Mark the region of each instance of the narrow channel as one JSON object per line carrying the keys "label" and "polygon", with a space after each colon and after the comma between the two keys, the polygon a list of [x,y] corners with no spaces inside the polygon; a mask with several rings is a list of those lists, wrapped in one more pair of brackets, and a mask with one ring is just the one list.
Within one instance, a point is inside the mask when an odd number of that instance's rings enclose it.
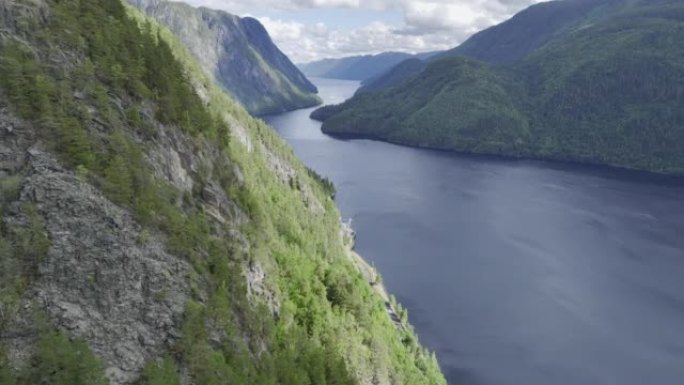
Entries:
{"label": "narrow channel", "polygon": [[[680,385],[684,383],[684,185],[650,176],[607,169],[529,161],[517,161],[468,156],[403,147],[369,140],[337,140],[320,133],[320,123],[308,119],[311,108],[266,118],[308,166],[333,180],[338,190],[337,201],[344,217],[352,219],[357,235],[357,251],[378,267],[388,288],[405,305],[423,343],[436,352],[450,385],[576,385],[599,384],[640,385]],[[351,96],[359,83],[315,78],[325,103],[338,103]]]}

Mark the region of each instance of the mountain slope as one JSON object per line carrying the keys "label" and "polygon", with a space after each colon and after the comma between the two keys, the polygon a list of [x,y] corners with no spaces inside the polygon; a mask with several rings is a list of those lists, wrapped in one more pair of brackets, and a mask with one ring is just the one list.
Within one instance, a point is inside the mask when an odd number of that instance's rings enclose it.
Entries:
{"label": "mountain slope", "polygon": [[[444,58],[436,61],[427,67],[424,72],[402,86],[385,93],[364,92],[358,94],[341,106],[323,107],[311,116],[324,121],[324,132],[338,135],[364,136],[427,147],[450,148],[456,146],[461,151],[477,151],[483,139],[494,148],[514,142],[516,138],[510,136],[526,130],[528,125],[504,85],[505,79],[482,63],[462,58]],[[442,114],[444,109],[452,112],[448,118]],[[515,130],[508,130],[504,127],[510,127]],[[452,130],[458,130],[456,136]],[[467,136],[466,141],[460,136]]]}
{"label": "mountain slope", "polygon": [[330,186],[304,167],[271,128],[252,117],[218,88],[171,33],[114,0],[51,0],[26,2],[2,0],[0,8],[0,169],[0,385],[182,384],[445,384],[435,359],[420,347],[409,325],[389,318],[386,304],[362,274],[330,194]]}
{"label": "mountain slope", "polygon": [[[668,173],[684,173],[684,116],[679,107],[684,101],[684,52],[679,42],[684,36],[684,5],[679,1],[611,1],[588,2],[600,6],[579,21],[570,13],[574,27],[557,34],[547,43],[531,51],[522,58],[506,65],[495,65],[458,58],[443,58],[430,63],[424,70],[398,85],[368,93],[358,93],[356,97],[339,106],[322,109],[312,116],[325,120],[323,128],[327,133],[375,137],[405,144],[470,152],[565,160],[612,165]],[[480,71],[482,79],[475,79],[460,71],[455,71],[465,60]],[[467,48],[472,52],[488,52],[490,44],[508,41],[505,33],[500,40],[487,40],[483,49]],[[522,52],[537,43],[525,44],[511,52]],[[564,3],[585,4],[568,0],[557,2],[559,7]]]}
{"label": "mountain slope", "polygon": [[[620,7],[620,0],[572,0],[568,1],[551,1],[531,6],[515,15],[509,20],[474,34],[459,46],[434,56],[433,59],[460,56],[478,60],[494,65],[509,64],[521,59],[531,52],[543,46],[555,38],[576,28],[581,28],[582,24],[611,11],[615,7]],[[401,68],[392,68],[384,75],[384,79],[372,79],[365,83],[362,92],[394,87],[407,80],[419,72],[414,71],[408,72]]]}
{"label": "mountain slope", "polygon": [[427,66],[427,62],[416,58],[408,59],[398,64],[389,70],[365,81],[357,92],[371,92],[393,87],[394,85],[398,85],[424,71]]}
{"label": "mountain slope", "polygon": [[619,0],[568,0],[546,2],[532,6],[520,12],[504,22],[475,34],[459,46],[442,54],[441,56],[464,56],[492,64],[505,64],[514,62],[523,58],[531,52],[573,29],[581,28],[583,24],[591,22],[592,17],[599,17],[603,14],[611,12],[623,2]]}
{"label": "mountain slope", "polygon": [[415,55],[397,52],[386,52],[375,55],[355,56],[336,59],[326,59],[308,63],[300,64],[299,67],[307,76],[351,80],[365,81],[381,75],[396,65],[408,59],[413,58],[423,60],[437,53],[427,53]]}
{"label": "mountain slope", "polygon": [[240,18],[222,11],[205,8],[194,8],[184,3],[161,0],[129,0],[130,3],[172,30],[202,65],[205,71],[213,75],[219,83],[252,113],[258,115],[270,114],[317,105],[321,101],[315,94],[318,90],[275,45],[265,29],[255,18]]}

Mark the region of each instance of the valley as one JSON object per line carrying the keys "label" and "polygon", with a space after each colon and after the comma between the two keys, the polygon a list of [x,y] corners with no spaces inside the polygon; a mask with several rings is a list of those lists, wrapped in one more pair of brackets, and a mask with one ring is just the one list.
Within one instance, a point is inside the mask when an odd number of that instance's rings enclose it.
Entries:
{"label": "valley", "polygon": [[[408,310],[410,319],[423,343],[435,351],[449,383],[453,385],[570,385],[607,384],[642,385],[656,380],[661,385],[678,385],[684,376],[681,360],[683,306],[684,243],[680,236],[684,230],[684,184],[681,180],[606,168],[463,155],[405,147],[369,140],[339,140],[320,133],[320,123],[309,119],[311,108],[266,119],[293,148],[306,165],[331,179],[337,187],[337,202],[345,219],[351,219],[357,236],[356,250],[378,268],[388,289]],[[314,79],[326,103],[338,103],[353,94],[359,83],[327,79]]]}

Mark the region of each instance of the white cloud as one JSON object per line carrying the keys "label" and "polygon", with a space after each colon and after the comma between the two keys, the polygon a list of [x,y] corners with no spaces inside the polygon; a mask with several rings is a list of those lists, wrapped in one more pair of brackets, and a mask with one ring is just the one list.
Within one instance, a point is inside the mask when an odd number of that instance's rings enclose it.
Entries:
{"label": "white cloud", "polygon": [[295,62],[305,62],[325,58],[377,53],[384,51],[420,52],[431,50],[441,50],[450,48],[454,45],[453,40],[450,36],[438,34],[418,35],[398,33],[397,28],[381,22],[374,22],[351,31],[343,31],[329,28],[321,23],[310,25],[290,21],[276,20],[265,17],[260,19],[280,48]]}
{"label": "white cloud", "polygon": [[503,20],[525,7],[544,0],[183,0],[193,5],[203,5],[241,15],[249,14],[256,15],[266,11],[278,10],[280,15],[287,15],[292,11],[321,8],[347,8],[363,10],[401,10],[404,21],[396,26],[377,21],[353,30],[342,30],[332,25],[326,25],[324,20],[310,24],[268,17],[258,17],[282,50],[296,62],[315,60],[327,57],[336,57],[392,51],[416,52],[448,49],[460,43],[473,33]]}
{"label": "white cloud", "polygon": [[455,45],[461,42],[471,34],[500,22],[526,7],[533,4],[549,0],[402,0],[404,15],[404,27],[399,31],[406,33],[420,35],[439,33],[451,36]]}
{"label": "white cloud", "polygon": [[226,11],[237,14],[248,13],[261,9],[278,10],[292,10],[322,8],[331,8],[384,9],[395,1],[389,0],[288,0],[173,0],[176,1],[182,1],[195,6],[205,6],[210,8],[226,10]]}
{"label": "white cloud", "polygon": [[478,21],[487,17],[485,10],[470,3],[466,4],[458,3],[422,2],[408,2],[405,7],[405,22],[409,28],[414,28],[418,31],[450,30],[465,29],[473,27]]}

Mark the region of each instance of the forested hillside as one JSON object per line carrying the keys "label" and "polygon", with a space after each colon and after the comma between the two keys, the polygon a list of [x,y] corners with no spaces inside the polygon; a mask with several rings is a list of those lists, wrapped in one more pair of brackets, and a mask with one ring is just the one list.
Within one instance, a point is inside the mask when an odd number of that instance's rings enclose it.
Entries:
{"label": "forested hillside", "polygon": [[475,34],[459,46],[443,53],[440,57],[463,56],[492,64],[504,64],[511,63],[523,58],[531,52],[543,46],[549,42],[567,33],[615,11],[625,3],[623,0],[562,0],[560,1],[550,1],[531,6],[515,15],[509,20]]}
{"label": "forested hillside", "polygon": [[[342,105],[317,110],[312,116],[325,121],[323,131],[333,134],[372,137],[404,144],[468,152],[564,160],[613,165],[666,173],[684,173],[684,114],[680,106],[684,105],[684,47],[679,43],[684,37],[684,4],[680,1],[561,0],[553,3],[536,5],[492,31],[525,30],[515,22],[523,20],[525,25],[543,25],[544,10],[575,9],[565,14],[553,14],[556,19],[547,43],[527,40],[533,36],[508,33],[475,35],[472,41],[455,50],[496,63],[512,62],[494,65],[473,59],[441,57],[398,82],[361,93]],[[489,48],[506,45],[510,55]],[[539,15],[538,24],[529,20],[530,15]],[[582,7],[592,5],[591,12]],[[491,57],[487,52],[503,56]]]}
{"label": "forested hillside", "polygon": [[211,74],[224,89],[236,99],[252,114],[265,115],[314,106],[320,103],[316,88],[278,48],[273,42],[268,33],[258,20],[249,17],[241,18],[222,11],[202,7],[197,9],[184,3],[164,0],[127,0],[163,25],[167,26],[188,49],[202,66],[205,72]]}
{"label": "forested hillside", "polygon": [[358,271],[326,181],[305,168],[268,125],[251,117],[216,86],[172,34],[116,0],[0,0],[0,8],[0,234],[0,385],[184,384],[445,384],[435,358],[420,346],[403,312],[399,325],[390,320],[384,301]]}
{"label": "forested hillside", "polygon": [[[528,7],[502,23],[476,33],[457,47],[427,58],[427,61],[450,57],[466,57],[494,65],[510,64],[523,58],[530,53],[562,35],[578,28],[596,18],[600,18],[620,7],[624,0],[567,0],[563,1],[548,1]],[[407,62],[390,69],[374,79],[369,79],[360,90],[362,92],[389,88],[399,85],[425,69],[411,65]]]}

